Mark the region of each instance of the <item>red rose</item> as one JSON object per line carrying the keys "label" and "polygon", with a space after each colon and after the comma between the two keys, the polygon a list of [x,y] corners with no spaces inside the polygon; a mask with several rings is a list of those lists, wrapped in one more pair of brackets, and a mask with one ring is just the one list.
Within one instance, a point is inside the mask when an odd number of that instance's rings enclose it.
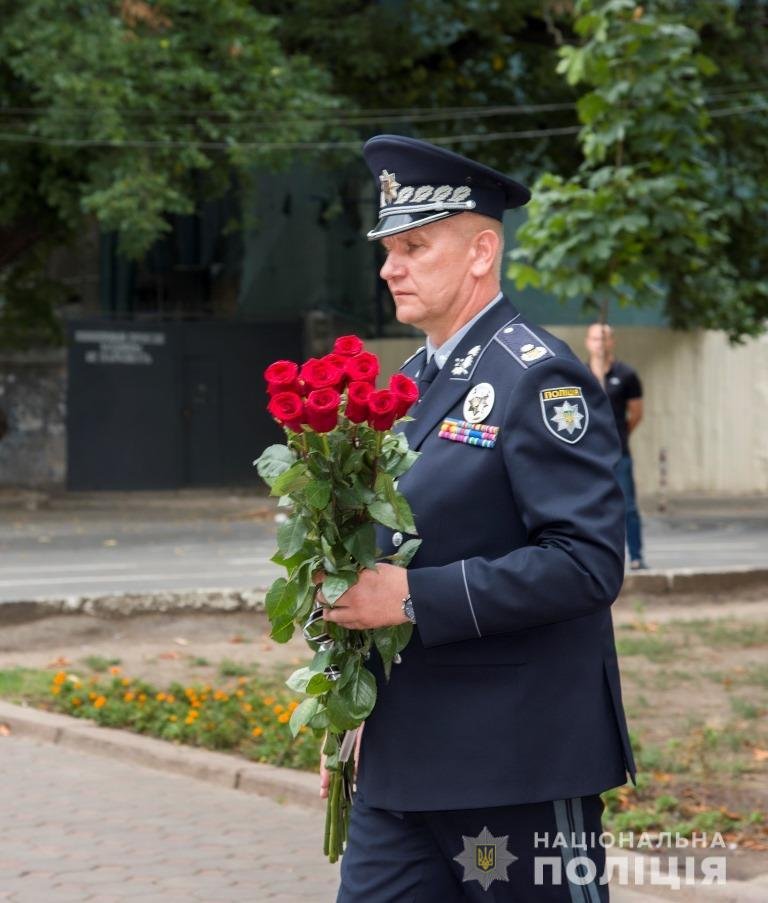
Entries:
{"label": "red rose", "polygon": [[306,422],[314,431],[324,433],[332,430],[337,426],[338,414],[341,398],[338,392],[332,388],[322,388],[310,392],[305,404],[306,416]]}
{"label": "red rose", "polygon": [[361,339],[353,335],[337,337],[333,347],[333,352],[346,357],[350,357],[355,356],[362,352],[364,345]]}
{"label": "red rose", "polygon": [[333,386],[338,389],[336,390],[342,391],[346,380],[346,375],[345,371],[346,363],[348,359],[342,355],[334,352],[331,352],[319,360],[326,362],[339,369],[342,375],[338,383]]}
{"label": "red rose", "polygon": [[379,372],[379,362],[377,356],[369,352],[363,351],[353,357],[347,359],[345,371],[350,382],[357,381],[362,381],[375,384],[376,378]]}
{"label": "red rose", "polygon": [[402,417],[419,398],[419,392],[417,384],[411,379],[403,374],[397,373],[392,376],[390,380],[389,388],[397,398],[398,404],[396,418]]}
{"label": "red rose", "polygon": [[300,393],[300,387],[298,377],[299,369],[297,364],[291,361],[281,360],[273,363],[264,371],[264,377],[267,382],[267,390],[270,395],[274,395],[280,392],[289,392]]}
{"label": "red rose", "polygon": [[384,431],[391,428],[396,418],[398,402],[397,396],[391,390],[383,389],[371,393],[368,399],[369,412],[368,421],[373,428],[380,431]]}
{"label": "red rose", "polygon": [[345,411],[346,417],[353,422],[360,423],[366,420],[369,414],[368,399],[373,391],[373,387],[371,383],[358,381],[350,383],[347,389],[347,403]]}
{"label": "red rose", "polygon": [[303,364],[300,373],[301,380],[305,383],[306,391],[310,392],[316,389],[335,387],[341,384],[344,377],[344,371],[326,359],[311,358]]}
{"label": "red rose", "polygon": [[305,407],[302,398],[294,392],[280,392],[272,396],[267,407],[270,414],[283,426],[294,431],[299,431],[302,423],[305,419]]}

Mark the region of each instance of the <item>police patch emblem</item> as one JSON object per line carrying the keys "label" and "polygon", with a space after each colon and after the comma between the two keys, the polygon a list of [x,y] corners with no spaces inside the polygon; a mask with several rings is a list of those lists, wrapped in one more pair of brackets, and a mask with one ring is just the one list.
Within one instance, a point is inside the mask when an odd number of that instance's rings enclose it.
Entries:
{"label": "police patch emblem", "polygon": [[470,390],[465,399],[463,407],[463,413],[464,419],[470,423],[481,423],[488,415],[491,411],[495,400],[495,392],[493,386],[488,383],[479,383]]}
{"label": "police patch emblem", "polygon": [[572,386],[546,388],[540,392],[540,398],[542,414],[545,424],[551,433],[566,443],[575,444],[585,435],[587,429],[589,417],[587,404],[580,387]]}

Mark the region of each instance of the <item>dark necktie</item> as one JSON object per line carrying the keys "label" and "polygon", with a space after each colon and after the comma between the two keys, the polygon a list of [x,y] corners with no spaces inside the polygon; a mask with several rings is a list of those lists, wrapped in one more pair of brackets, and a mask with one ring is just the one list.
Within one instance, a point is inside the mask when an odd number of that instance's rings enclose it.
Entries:
{"label": "dark necktie", "polygon": [[436,355],[433,354],[431,358],[418,378],[418,386],[420,398],[424,396],[436,376],[439,372],[439,368],[436,361]]}

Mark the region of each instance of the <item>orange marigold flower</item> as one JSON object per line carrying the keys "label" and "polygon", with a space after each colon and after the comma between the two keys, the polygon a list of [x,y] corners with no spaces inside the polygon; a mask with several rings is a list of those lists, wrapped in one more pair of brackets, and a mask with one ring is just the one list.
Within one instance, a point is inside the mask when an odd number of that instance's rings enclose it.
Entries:
{"label": "orange marigold flower", "polygon": [[60,671],[55,674],[53,678],[53,682],[55,685],[59,685],[63,683],[67,678],[66,672]]}
{"label": "orange marigold flower", "polygon": [[247,702],[242,704],[242,710],[246,712],[251,712],[253,709],[253,705]]}
{"label": "orange marigold flower", "polygon": [[292,700],[288,705],[288,710],[289,712],[293,712],[299,705],[298,701]]}
{"label": "orange marigold flower", "polygon": [[135,696],[136,695],[132,692],[128,691],[129,692],[124,693],[123,698],[125,702],[130,702],[134,700]]}
{"label": "orange marigold flower", "polygon": [[238,698],[242,698],[245,694],[244,690],[240,689],[235,690],[235,694]]}
{"label": "orange marigold flower", "polygon": [[238,679],[238,683],[241,685],[247,683],[247,677],[241,675]]}
{"label": "orange marigold flower", "polygon": [[121,673],[122,669],[118,666],[111,666],[109,669],[110,674],[115,675],[117,675]]}
{"label": "orange marigold flower", "polygon": [[170,704],[174,703],[176,700],[175,696],[172,694],[168,694],[166,697],[166,702]]}
{"label": "orange marigold flower", "polygon": [[157,701],[161,702],[165,700],[167,695],[163,692],[158,692],[155,697]]}
{"label": "orange marigold flower", "polygon": [[259,726],[257,726],[252,729],[252,736],[257,737],[261,736],[263,734],[263,730],[264,729]]}
{"label": "orange marigold flower", "polygon": [[92,702],[93,701],[100,695],[94,692],[89,692],[89,698]]}
{"label": "orange marigold flower", "polygon": [[107,702],[106,698],[101,694],[94,702],[94,707],[99,708],[103,707]]}
{"label": "orange marigold flower", "polygon": [[124,677],[121,682],[123,686],[129,686],[131,682],[130,678]]}
{"label": "orange marigold flower", "polygon": [[140,693],[138,697],[138,701],[142,703],[146,701],[147,700],[147,696],[144,692]]}
{"label": "orange marigold flower", "polygon": [[279,715],[284,711],[284,707],[282,705],[278,704],[273,707],[273,712],[278,715]]}
{"label": "orange marigold flower", "polygon": [[54,685],[50,688],[50,692],[54,695],[58,695],[59,694],[61,689],[60,686]]}
{"label": "orange marigold flower", "polygon": [[286,712],[283,713],[278,716],[278,721],[281,723],[287,723],[290,719],[290,713]]}
{"label": "orange marigold flower", "polygon": [[270,706],[274,704],[275,700],[273,696],[265,696],[267,697],[263,697],[262,701],[266,706]]}
{"label": "orange marigold flower", "polygon": [[76,697],[72,697],[71,701],[72,707],[76,707],[81,705],[82,701],[80,698],[75,696]]}
{"label": "orange marigold flower", "polygon": [[214,695],[214,699],[217,701],[229,701],[229,696],[225,691],[217,690]]}

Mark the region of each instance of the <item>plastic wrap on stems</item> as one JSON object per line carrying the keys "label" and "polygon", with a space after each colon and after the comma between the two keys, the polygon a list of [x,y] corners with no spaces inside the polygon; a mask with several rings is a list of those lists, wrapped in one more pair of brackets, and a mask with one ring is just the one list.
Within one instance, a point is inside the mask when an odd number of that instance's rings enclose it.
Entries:
{"label": "plastic wrap on stems", "polygon": [[343,854],[347,838],[355,777],[355,763],[352,755],[343,762],[341,758],[341,750],[345,737],[349,734],[353,735],[351,745],[354,749],[354,735],[357,731],[348,731],[344,734],[328,733],[324,748],[326,756],[326,766],[329,772],[329,783],[324,836],[324,853],[332,864]]}

